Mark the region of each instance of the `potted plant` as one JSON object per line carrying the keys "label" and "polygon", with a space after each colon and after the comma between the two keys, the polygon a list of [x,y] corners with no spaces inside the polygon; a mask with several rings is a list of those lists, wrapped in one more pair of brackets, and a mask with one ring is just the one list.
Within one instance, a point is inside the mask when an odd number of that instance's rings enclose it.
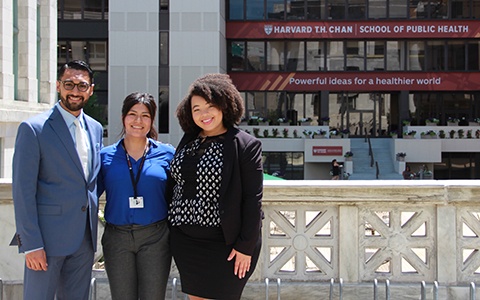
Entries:
{"label": "potted plant", "polygon": [[305,129],[304,131],[303,129],[303,133],[305,137],[306,138],[312,138],[313,132],[309,130]]}
{"label": "potted plant", "polygon": [[475,135],[478,140],[480,137],[480,130],[477,129],[475,132]]}
{"label": "potted plant", "polygon": [[313,138],[325,138],[327,133],[327,131],[320,129],[313,132]]}
{"label": "potted plant", "polygon": [[294,129],[293,134],[294,138],[298,138],[298,133],[296,129]]}
{"label": "potted plant", "polygon": [[288,138],[289,131],[288,128],[284,128],[282,132],[283,133],[283,137],[286,138]]}
{"label": "potted plant", "polygon": [[300,125],[305,126],[311,125],[312,119],[309,117],[305,118],[300,119]]}
{"label": "potted plant", "polygon": [[259,138],[260,137],[259,134],[259,128],[253,128],[253,132],[255,137]]}
{"label": "potted plant", "polygon": [[389,133],[390,137],[395,138],[399,137],[398,136],[398,133],[396,131],[392,131]]}
{"label": "potted plant", "polygon": [[269,130],[268,129],[264,129],[263,132],[263,136],[264,138],[268,138],[269,136]]}
{"label": "potted plant", "polygon": [[459,129],[458,132],[458,137],[460,138],[464,138],[464,130],[463,129]]}
{"label": "potted plant", "polygon": [[328,117],[322,117],[321,119],[322,123],[324,126],[328,126],[329,125],[330,117],[326,116]]}
{"label": "potted plant", "polygon": [[404,126],[410,126],[411,124],[411,119],[406,119],[402,120],[403,127]]}
{"label": "potted plant", "polygon": [[474,118],[469,121],[469,126],[479,126],[480,124],[480,118]]}
{"label": "potted plant", "polygon": [[415,136],[417,132],[414,130],[411,130],[403,132],[403,138],[408,139],[413,139]]}
{"label": "potted plant", "polygon": [[278,136],[279,132],[278,128],[273,128],[272,131],[272,136],[275,138]]}
{"label": "potted plant", "polygon": [[421,138],[424,139],[429,139],[436,138],[436,132],[432,130],[427,130],[429,131],[423,132],[421,134]]}
{"label": "potted plant", "polygon": [[251,116],[249,120],[248,121],[248,125],[259,125],[259,117],[257,116]]}
{"label": "potted plant", "polygon": [[342,129],[341,131],[343,138],[347,138],[349,137],[349,133],[350,133],[349,129]]}
{"label": "potted plant", "polygon": [[406,156],[406,153],[402,152],[400,152],[396,154],[396,160],[399,161],[404,161]]}
{"label": "potted plant", "polygon": [[460,120],[458,118],[450,117],[447,120],[447,126],[458,126],[458,124]]}
{"label": "potted plant", "polygon": [[262,117],[258,117],[258,124],[261,125],[268,126],[270,121],[269,119]]}
{"label": "potted plant", "polygon": [[291,124],[290,123],[291,121],[286,118],[280,117],[282,118],[278,118],[277,121],[279,125],[287,126]]}
{"label": "potted plant", "polygon": [[352,160],[353,154],[353,152],[351,151],[347,151],[344,155],[346,161],[348,161]]}
{"label": "potted plant", "polygon": [[426,121],[426,126],[437,126],[438,122],[439,124],[439,119],[435,118],[428,118]]}
{"label": "potted plant", "polygon": [[330,131],[330,136],[328,137],[333,138],[340,138],[340,133],[341,135],[340,131],[339,131],[336,129]]}
{"label": "potted plant", "polygon": [[473,138],[472,131],[473,130],[467,130],[467,138],[469,139]]}
{"label": "potted plant", "polygon": [[443,139],[447,136],[446,135],[444,130],[440,130],[439,132],[439,136],[442,140]]}
{"label": "potted plant", "polygon": [[452,140],[455,136],[456,131],[454,130],[450,130],[449,132],[449,136]]}

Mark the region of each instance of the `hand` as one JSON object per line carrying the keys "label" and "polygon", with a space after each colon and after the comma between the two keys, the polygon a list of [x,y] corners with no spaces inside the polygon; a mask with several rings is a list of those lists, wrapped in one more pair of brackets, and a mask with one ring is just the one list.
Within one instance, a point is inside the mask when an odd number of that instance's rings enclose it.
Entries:
{"label": "hand", "polygon": [[239,252],[234,249],[233,248],[227,260],[230,261],[235,257],[234,274],[240,279],[244,278],[247,272],[250,270],[251,256],[243,254],[244,253]]}
{"label": "hand", "polygon": [[44,249],[40,249],[29,253],[25,255],[26,266],[30,269],[36,271],[47,271],[48,267],[46,256],[46,251],[45,253]]}

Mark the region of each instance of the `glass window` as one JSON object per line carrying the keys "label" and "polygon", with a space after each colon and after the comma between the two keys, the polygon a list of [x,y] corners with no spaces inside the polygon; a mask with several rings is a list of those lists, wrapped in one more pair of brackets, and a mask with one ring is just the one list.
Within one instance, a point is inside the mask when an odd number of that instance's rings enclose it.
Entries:
{"label": "glass window", "polygon": [[243,19],[244,11],[243,0],[230,0],[229,3],[229,19],[232,20],[241,20]]}
{"label": "glass window", "polygon": [[272,71],[284,71],[285,69],[285,43],[282,41],[267,41],[267,70]]}
{"label": "glass window", "polygon": [[311,20],[315,20],[324,19],[324,17],[322,14],[322,10],[325,6],[325,0],[315,1],[309,1],[307,0],[307,19]]}
{"label": "glass window", "polygon": [[258,71],[264,71],[265,69],[265,50],[264,43],[265,42],[262,41],[258,42],[247,42],[247,70]]}
{"label": "glass window", "polygon": [[344,52],[343,42],[341,41],[329,41],[331,42],[327,42],[327,70],[333,71],[344,70],[345,61]]}
{"label": "glass window", "polygon": [[64,9],[63,18],[66,19],[82,19],[82,1],[74,0],[64,0]]}
{"label": "glass window", "polygon": [[291,101],[289,93],[285,92],[266,92],[266,112],[264,115],[274,124],[278,124],[278,118],[287,118],[287,107]]}
{"label": "glass window", "polygon": [[407,70],[412,71],[420,71],[425,69],[425,46],[424,42],[420,41],[409,41],[408,43],[407,41],[408,53],[408,61]]}
{"label": "glass window", "polygon": [[436,1],[433,1],[431,2],[432,8],[431,14],[432,13],[431,17],[433,18],[442,19],[446,19],[448,16],[448,0],[440,0]]}
{"label": "glass window", "polygon": [[169,36],[168,32],[160,32],[160,65],[168,65],[169,61]]}
{"label": "glass window", "polygon": [[264,10],[264,3],[263,1],[253,0],[246,0],[246,16],[247,20],[263,20],[265,15]]}
{"label": "glass window", "polygon": [[468,43],[467,49],[468,53],[468,60],[467,69],[470,71],[476,71],[480,70],[480,41],[472,41]]}
{"label": "glass window", "polygon": [[465,63],[466,51],[466,46],[464,41],[449,41],[447,42],[448,64],[448,70],[458,70],[462,71],[466,69]]}
{"label": "glass window", "polygon": [[270,20],[284,20],[285,10],[285,1],[283,0],[267,0],[267,19]]}
{"label": "glass window", "polygon": [[325,70],[325,54],[324,43],[322,42],[306,42],[307,43],[306,60],[306,66],[308,71],[314,71]]}
{"label": "glass window", "polygon": [[107,42],[103,41],[97,41],[93,42],[88,42],[89,47],[88,60],[90,67],[94,70],[98,71],[103,70],[107,70]]}
{"label": "glass window", "polygon": [[265,94],[264,92],[247,92],[246,95],[246,103],[245,103],[247,115],[249,117],[254,116],[263,117],[267,117],[266,111]]}
{"label": "glass window", "polygon": [[287,63],[286,70],[289,71],[304,71],[305,69],[305,58],[304,54],[305,48],[305,42],[301,41],[302,42],[295,42],[291,41],[286,43],[287,49]]}
{"label": "glass window", "polygon": [[366,17],[366,0],[349,0],[348,7],[348,19],[365,19]]}
{"label": "glass window", "polygon": [[407,2],[404,0],[389,0],[389,18],[406,18],[408,13],[407,6]]}
{"label": "glass window", "polygon": [[84,17],[84,19],[105,19],[103,18],[102,5],[102,0],[85,0]]}
{"label": "glass window", "polygon": [[304,180],[304,156],[303,152],[262,152],[263,160],[263,164],[264,172],[281,178],[293,180]]}
{"label": "glass window", "polygon": [[329,8],[328,15],[329,19],[345,19],[345,13],[346,5],[345,0],[330,0],[329,3]]}
{"label": "glass window", "polygon": [[469,18],[470,16],[469,1],[467,0],[451,0],[451,18],[454,19],[458,19]]}
{"label": "glass window", "polygon": [[355,71],[360,70],[364,70],[365,51],[364,48],[365,42],[363,41],[347,41],[346,44],[346,49],[347,59],[346,70],[351,70]]}
{"label": "glass window", "polygon": [[387,1],[385,0],[381,0],[377,1],[369,1],[368,4],[368,17],[371,19],[375,19],[386,18],[387,16]]}
{"label": "glass window", "polygon": [[237,41],[233,41],[228,44],[229,45],[228,50],[228,55],[227,60],[228,66],[228,70],[233,71],[241,71],[245,70],[244,62],[245,54],[245,42]]}
{"label": "glass window", "polygon": [[469,17],[475,19],[479,19],[480,17],[480,1],[476,0],[474,0],[473,3],[473,9],[471,10],[471,14],[469,14]]}
{"label": "glass window", "polygon": [[292,20],[304,20],[305,18],[305,1],[303,0],[299,1],[293,0],[287,0],[287,19]]}
{"label": "glass window", "polygon": [[367,62],[367,69],[368,71],[377,70],[384,70],[385,68],[385,42],[383,41],[368,41],[366,42]]}
{"label": "glass window", "polygon": [[387,41],[386,44],[386,60],[387,70],[404,70],[404,56],[405,58],[404,51],[404,42],[398,41]]}
{"label": "glass window", "polygon": [[430,41],[430,39],[427,43],[426,70],[428,71],[432,70],[435,71],[442,70],[446,70],[445,63],[445,43],[442,41]]}

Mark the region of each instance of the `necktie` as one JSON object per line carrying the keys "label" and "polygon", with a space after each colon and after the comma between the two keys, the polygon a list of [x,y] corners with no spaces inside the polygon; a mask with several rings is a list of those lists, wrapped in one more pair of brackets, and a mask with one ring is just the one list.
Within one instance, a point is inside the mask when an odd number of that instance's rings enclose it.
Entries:
{"label": "necktie", "polygon": [[89,173],[88,160],[88,138],[86,133],[81,126],[78,119],[74,120],[75,127],[76,149],[78,153],[82,166],[84,172],[85,178],[88,178]]}

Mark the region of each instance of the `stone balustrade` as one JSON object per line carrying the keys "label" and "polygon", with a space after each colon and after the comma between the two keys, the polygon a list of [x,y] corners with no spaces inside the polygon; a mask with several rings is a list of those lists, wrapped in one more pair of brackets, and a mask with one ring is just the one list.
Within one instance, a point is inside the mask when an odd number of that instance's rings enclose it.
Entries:
{"label": "stone balustrade", "polygon": [[[331,278],[342,279],[349,285],[361,285],[377,279],[406,284],[437,281],[442,288],[440,292],[441,299],[467,299],[468,283],[480,280],[480,180],[412,181],[340,181],[316,180],[312,181],[266,181],[263,202],[265,217],[263,224],[263,246],[259,263],[251,279],[252,283],[262,282],[266,278],[280,278],[285,285],[301,282],[308,285],[328,282]],[[2,225],[0,236],[0,278],[10,280],[22,280],[23,256],[18,254],[16,248],[7,246],[14,232],[13,211],[10,182],[3,180],[0,184],[0,218]],[[315,296],[315,289],[309,289],[310,296]]]}

